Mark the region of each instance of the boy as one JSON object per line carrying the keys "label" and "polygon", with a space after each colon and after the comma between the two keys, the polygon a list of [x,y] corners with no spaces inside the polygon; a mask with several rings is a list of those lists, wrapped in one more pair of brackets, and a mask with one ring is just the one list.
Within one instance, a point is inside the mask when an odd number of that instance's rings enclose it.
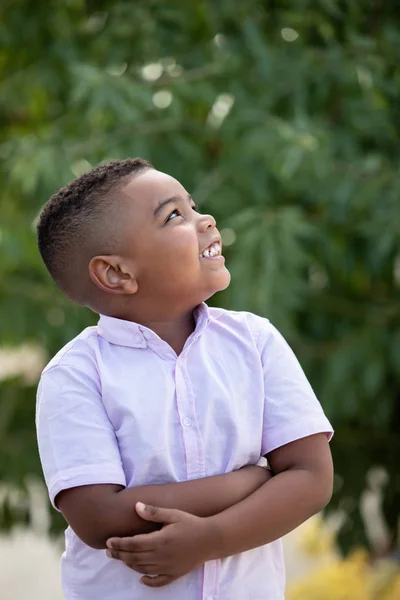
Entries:
{"label": "boy", "polygon": [[[75,180],[52,197],[42,211],[38,226],[38,245],[47,268],[61,289],[74,301],[100,314],[99,326],[86,329],[55,356],[43,372],[38,390],[37,423],[40,456],[51,500],[69,524],[62,568],[64,593],[68,600],[117,600],[161,598],[165,600],[282,600],[284,596],[284,571],[280,537],[323,508],[331,497],[333,474],[328,441],[333,432],[299,364],[284,340],[268,320],[250,314],[208,308],[204,301],[229,285],[230,277],[221,252],[221,240],[213,217],[199,213],[183,185],[141,159],[126,159],[98,167]],[[253,466],[266,454],[274,475],[269,481],[268,471]]]}

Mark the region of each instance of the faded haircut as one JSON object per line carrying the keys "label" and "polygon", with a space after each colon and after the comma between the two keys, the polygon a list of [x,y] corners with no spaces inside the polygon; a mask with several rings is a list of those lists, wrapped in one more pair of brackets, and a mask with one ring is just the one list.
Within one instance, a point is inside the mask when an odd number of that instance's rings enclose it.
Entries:
{"label": "faded haircut", "polygon": [[130,158],[122,160],[117,160],[102,164],[81,175],[62,188],[51,197],[44,206],[39,216],[37,227],[37,235],[38,247],[42,258],[50,274],[61,289],[69,295],[72,283],[76,276],[79,259],[88,241],[106,231],[112,211],[112,205],[116,197],[115,192],[127,182],[131,176],[144,170],[153,168],[151,164],[142,158]]}

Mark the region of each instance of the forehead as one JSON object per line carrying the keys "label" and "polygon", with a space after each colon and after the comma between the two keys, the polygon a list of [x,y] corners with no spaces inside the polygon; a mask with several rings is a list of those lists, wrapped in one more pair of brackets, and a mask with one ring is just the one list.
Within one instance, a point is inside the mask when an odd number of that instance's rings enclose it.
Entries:
{"label": "forehead", "polygon": [[126,199],[133,202],[136,209],[141,208],[152,210],[161,202],[171,197],[179,195],[185,197],[187,196],[187,192],[180,182],[167,174],[153,169],[149,169],[136,175],[122,188],[121,192]]}

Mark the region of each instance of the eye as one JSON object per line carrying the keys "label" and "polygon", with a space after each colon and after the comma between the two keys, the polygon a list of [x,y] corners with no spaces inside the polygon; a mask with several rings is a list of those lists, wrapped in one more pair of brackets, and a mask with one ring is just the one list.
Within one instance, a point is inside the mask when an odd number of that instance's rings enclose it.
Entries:
{"label": "eye", "polygon": [[198,212],[200,212],[199,207],[195,204],[194,203],[191,207],[193,211],[200,213]]}
{"label": "eye", "polygon": [[181,216],[179,209],[174,209],[169,215],[166,220],[166,223],[178,216]]}

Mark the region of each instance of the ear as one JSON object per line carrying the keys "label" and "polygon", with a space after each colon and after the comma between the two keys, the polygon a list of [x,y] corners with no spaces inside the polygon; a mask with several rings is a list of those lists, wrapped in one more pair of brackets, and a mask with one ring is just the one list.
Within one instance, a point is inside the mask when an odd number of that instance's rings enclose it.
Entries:
{"label": "ear", "polygon": [[107,293],[118,294],[135,294],[138,289],[138,284],[134,275],[133,266],[129,264],[126,260],[119,256],[113,255],[105,255],[103,256],[96,256],[91,259],[88,267],[90,277],[94,284],[98,286],[103,291]]}

